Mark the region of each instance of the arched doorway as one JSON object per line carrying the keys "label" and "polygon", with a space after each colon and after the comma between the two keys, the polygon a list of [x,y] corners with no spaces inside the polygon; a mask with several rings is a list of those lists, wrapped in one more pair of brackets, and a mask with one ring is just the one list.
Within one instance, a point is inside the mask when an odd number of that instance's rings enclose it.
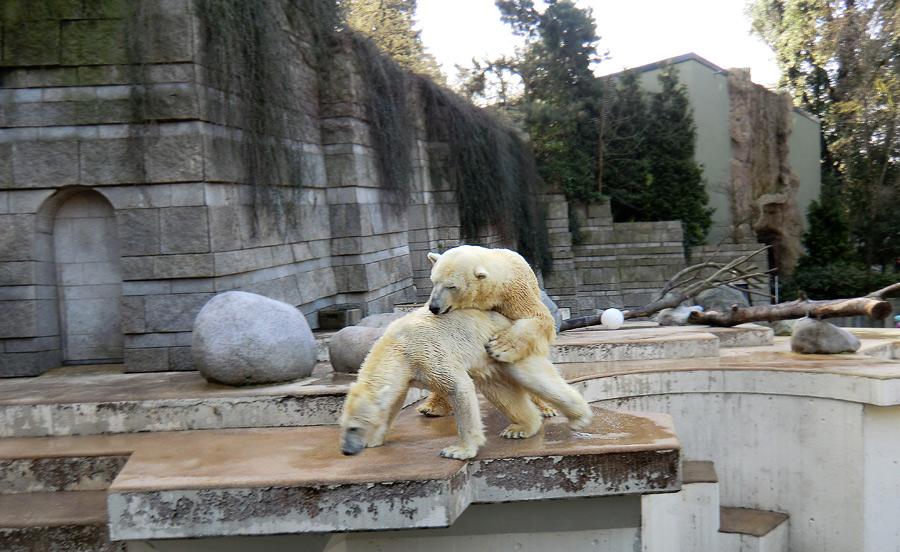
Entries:
{"label": "arched doorway", "polygon": [[115,215],[111,204],[100,194],[91,189],[74,193],[61,203],[53,218],[52,229],[53,258],[55,266],[63,359],[66,364],[83,364],[101,362],[122,362],[124,343],[121,320],[122,280],[121,262]]}

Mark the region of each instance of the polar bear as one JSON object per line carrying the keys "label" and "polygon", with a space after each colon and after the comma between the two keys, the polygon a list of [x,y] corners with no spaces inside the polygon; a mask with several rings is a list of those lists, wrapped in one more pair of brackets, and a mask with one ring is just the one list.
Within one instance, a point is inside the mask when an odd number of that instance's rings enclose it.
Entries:
{"label": "polar bear", "polygon": [[[441,315],[455,309],[493,310],[509,318],[513,323],[493,337],[487,344],[488,353],[498,361],[510,363],[533,357],[547,357],[556,332],[553,317],[546,305],[541,301],[540,288],[534,272],[522,256],[508,249],[491,249],[478,246],[463,245],[448,250],[444,254],[428,253],[428,257],[433,264],[431,274],[433,289],[427,304],[432,313]],[[435,393],[418,409],[423,415],[438,416],[449,414],[450,406],[440,393]],[[536,403],[544,416],[554,416],[556,412],[538,399]]]}
{"label": "polar bear", "polygon": [[441,456],[459,459],[472,458],[485,441],[476,388],[512,422],[499,435],[508,438],[528,438],[540,429],[542,418],[536,406],[529,399],[529,393],[540,397],[556,407],[568,417],[570,427],[575,430],[583,428],[592,419],[592,411],[582,396],[564,381],[546,357],[533,356],[514,364],[499,363],[488,355],[485,346],[491,338],[512,325],[507,318],[496,312],[467,309],[457,309],[439,316],[422,307],[391,323],[367,356],[346,398],[340,419],[342,452],[347,455],[357,455],[363,448],[383,445],[387,430],[401,409],[408,389],[413,381],[446,396],[456,414],[459,442],[442,450]]}

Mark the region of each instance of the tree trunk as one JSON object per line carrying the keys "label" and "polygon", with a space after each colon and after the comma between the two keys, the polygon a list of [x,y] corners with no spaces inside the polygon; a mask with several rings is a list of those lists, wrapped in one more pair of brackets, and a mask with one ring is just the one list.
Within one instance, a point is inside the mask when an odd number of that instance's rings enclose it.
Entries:
{"label": "tree trunk", "polygon": [[716,311],[700,312],[692,312],[687,320],[691,323],[718,326],[732,326],[749,322],[794,319],[810,316],[820,319],[864,315],[879,320],[885,319],[891,312],[891,305],[886,301],[870,297],[816,301],[800,299],[791,302],[743,308],[733,308],[731,312],[721,313]]}

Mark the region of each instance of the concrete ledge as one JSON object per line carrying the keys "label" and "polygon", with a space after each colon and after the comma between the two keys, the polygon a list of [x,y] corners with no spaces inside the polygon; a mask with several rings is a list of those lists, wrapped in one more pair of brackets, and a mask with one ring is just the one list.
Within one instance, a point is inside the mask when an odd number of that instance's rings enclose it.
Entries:
{"label": "concrete ledge", "polygon": [[720,510],[720,533],[736,533],[759,537],[764,537],[790,518],[785,513],[745,508],[723,507]]}
{"label": "concrete ledge", "polygon": [[[59,435],[76,435],[253,427],[285,427],[336,423],[347,390],[354,377],[338,374],[316,377],[281,385],[250,387],[233,387],[211,384],[196,372],[167,372],[163,373],[87,375],[74,378],[31,378],[5,381],[0,388],[0,437],[29,437]],[[417,400],[426,393],[415,388],[408,398],[409,402]]]}
{"label": "concrete ledge", "polygon": [[644,396],[686,393],[742,393],[797,396],[831,399],[881,406],[900,405],[900,363],[860,354],[820,355],[803,355],[790,352],[789,340],[779,340],[774,347],[763,347],[730,349],[720,358],[706,358],[656,361],[651,364],[639,362],[620,362],[610,365],[608,370],[598,374],[596,366],[586,365],[560,366],[563,376],[581,390],[588,402]]}
{"label": "concrete ledge", "polygon": [[584,329],[567,331],[559,334],[551,347],[550,356],[552,361],[559,364],[588,362],[672,359],[715,357],[719,355],[720,340],[710,332],[683,328],[657,327],[641,325],[636,327],[627,327],[618,330]]}
{"label": "concrete ledge", "polygon": [[428,419],[409,409],[401,413],[384,447],[368,449],[357,457],[342,457],[339,451],[339,430],[336,426],[299,428],[289,431],[216,433],[203,437],[182,438],[176,433],[166,451],[158,447],[136,450],[109,490],[110,529],[113,540],[424,528],[449,526],[469,504],[575,497],[588,497],[678,491],[681,483],[680,447],[668,416],[597,409],[596,421],[583,433],[572,434],[561,419],[550,419],[538,435],[526,440],[504,440],[497,435],[506,422],[500,414],[492,411],[486,418],[488,441],[477,458],[467,462],[440,459],[439,449],[455,441],[455,421],[451,418]]}

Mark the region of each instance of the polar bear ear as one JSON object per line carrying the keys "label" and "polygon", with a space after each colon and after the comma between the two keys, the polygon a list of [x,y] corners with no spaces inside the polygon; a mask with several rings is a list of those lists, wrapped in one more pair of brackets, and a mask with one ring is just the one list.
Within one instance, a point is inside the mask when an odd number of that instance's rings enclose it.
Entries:
{"label": "polar bear ear", "polygon": [[436,263],[439,258],[440,258],[440,254],[432,252],[430,252],[426,254],[428,258],[432,263],[432,264]]}
{"label": "polar bear ear", "polygon": [[477,279],[482,280],[486,279],[489,275],[487,270],[483,267],[479,267],[475,269],[474,273]]}

